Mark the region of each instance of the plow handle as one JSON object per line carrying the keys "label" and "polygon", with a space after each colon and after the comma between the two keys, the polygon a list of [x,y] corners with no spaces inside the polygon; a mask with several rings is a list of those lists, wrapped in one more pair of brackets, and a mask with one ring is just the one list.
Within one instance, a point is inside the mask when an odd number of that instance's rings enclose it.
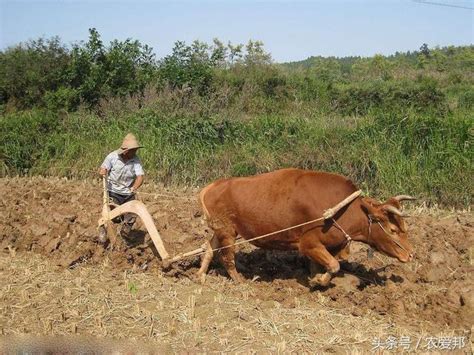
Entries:
{"label": "plow handle", "polygon": [[107,183],[107,177],[108,176],[104,175],[102,180],[103,182],[103,203],[104,205],[108,204],[108,200],[109,200],[108,196]]}

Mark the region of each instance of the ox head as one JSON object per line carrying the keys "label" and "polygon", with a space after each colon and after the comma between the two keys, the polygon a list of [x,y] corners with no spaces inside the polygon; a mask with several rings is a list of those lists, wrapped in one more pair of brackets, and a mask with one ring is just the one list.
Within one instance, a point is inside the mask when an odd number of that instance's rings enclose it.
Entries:
{"label": "ox head", "polygon": [[405,222],[403,218],[407,216],[401,210],[401,206],[400,202],[404,200],[415,200],[415,198],[405,195],[400,195],[389,199],[385,203],[381,203],[373,199],[366,197],[361,199],[362,208],[368,217],[369,225],[367,240],[368,244],[372,246],[381,252],[391,257],[397,258],[400,262],[407,262],[411,260],[413,256],[413,248],[408,239],[408,235]]}

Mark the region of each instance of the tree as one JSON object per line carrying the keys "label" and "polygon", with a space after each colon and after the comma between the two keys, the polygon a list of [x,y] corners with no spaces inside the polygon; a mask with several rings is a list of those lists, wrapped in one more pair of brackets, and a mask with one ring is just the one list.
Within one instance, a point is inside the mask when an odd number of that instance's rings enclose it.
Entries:
{"label": "tree", "polygon": [[124,41],[113,40],[107,49],[104,45],[96,29],[92,28],[89,32],[89,41],[85,44],[81,43],[74,45],[72,53],[72,60],[68,70],[68,84],[79,92],[82,100],[91,107],[95,106],[101,98],[111,96],[142,95],[146,85],[152,81],[156,67],[155,56],[152,52],[152,48],[146,45],[142,45],[139,41],[128,39]]}
{"label": "tree", "polygon": [[430,51],[427,44],[425,43],[423,43],[419,50],[420,53],[424,55],[424,56],[428,58],[430,55]]}
{"label": "tree", "polygon": [[243,47],[243,44],[232,45],[232,43],[228,42],[229,55],[228,59],[230,67],[231,66],[240,61],[243,55],[242,51]]}
{"label": "tree", "polygon": [[209,90],[213,74],[212,69],[215,64],[214,60],[219,58],[211,59],[210,48],[207,44],[199,41],[194,41],[191,46],[182,41],[177,41],[172,51],[172,54],[165,57],[159,64],[159,77],[162,84],[167,84],[174,88],[182,88],[186,86],[198,91],[201,94],[205,94]]}
{"label": "tree", "polygon": [[68,50],[60,41],[59,37],[54,37],[50,39],[42,38],[17,45],[0,52],[0,104],[4,104],[9,101],[19,108],[29,108],[38,105],[44,105],[43,99],[46,92],[57,90],[62,85],[67,67],[70,61],[70,54]]}
{"label": "tree", "polygon": [[272,60],[270,53],[265,52],[263,42],[259,41],[255,41],[249,40],[246,46],[246,53],[244,57],[244,64],[248,66],[264,65],[271,64]]}

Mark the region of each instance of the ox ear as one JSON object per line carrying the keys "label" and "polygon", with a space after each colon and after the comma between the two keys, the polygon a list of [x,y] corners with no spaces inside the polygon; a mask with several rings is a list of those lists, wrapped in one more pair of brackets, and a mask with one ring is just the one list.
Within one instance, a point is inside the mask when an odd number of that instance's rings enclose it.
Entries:
{"label": "ox ear", "polygon": [[377,221],[381,221],[386,219],[387,218],[382,208],[381,207],[382,205],[373,199],[365,197],[361,199],[361,206],[364,211],[372,220]]}

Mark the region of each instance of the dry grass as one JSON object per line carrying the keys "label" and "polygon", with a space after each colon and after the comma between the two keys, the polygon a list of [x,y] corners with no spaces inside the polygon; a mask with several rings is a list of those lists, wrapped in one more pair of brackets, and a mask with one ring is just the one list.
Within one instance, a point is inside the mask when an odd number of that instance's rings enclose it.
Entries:
{"label": "dry grass", "polygon": [[283,307],[279,302],[255,300],[255,291],[251,284],[236,286],[223,277],[215,277],[208,286],[197,285],[186,279],[177,280],[164,277],[160,272],[144,273],[131,271],[117,272],[110,267],[106,258],[101,266],[93,267],[82,267],[71,270],[59,268],[36,254],[12,254],[0,256],[1,305],[0,320],[2,334],[10,336],[22,334],[45,335],[76,335],[150,341],[163,345],[170,351],[188,350],[238,352],[264,352],[279,353],[337,349],[343,352],[353,349],[368,350],[374,337],[413,335],[413,331],[401,328],[376,315],[368,317],[356,317],[339,310],[329,309],[322,294],[317,305],[295,299],[292,307]]}

